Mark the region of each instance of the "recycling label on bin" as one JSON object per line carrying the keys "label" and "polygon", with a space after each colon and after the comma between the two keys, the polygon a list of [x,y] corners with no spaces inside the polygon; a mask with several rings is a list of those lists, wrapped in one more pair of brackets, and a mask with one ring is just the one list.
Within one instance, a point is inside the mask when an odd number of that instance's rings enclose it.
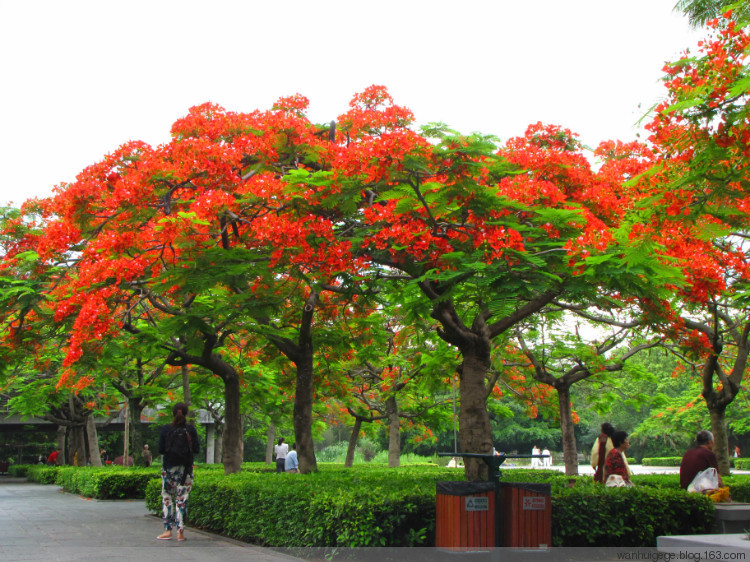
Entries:
{"label": "recycling label on bin", "polygon": [[523,510],[544,510],[546,507],[546,497],[534,497],[525,496],[523,499]]}
{"label": "recycling label on bin", "polygon": [[489,511],[489,497],[465,497],[465,511]]}

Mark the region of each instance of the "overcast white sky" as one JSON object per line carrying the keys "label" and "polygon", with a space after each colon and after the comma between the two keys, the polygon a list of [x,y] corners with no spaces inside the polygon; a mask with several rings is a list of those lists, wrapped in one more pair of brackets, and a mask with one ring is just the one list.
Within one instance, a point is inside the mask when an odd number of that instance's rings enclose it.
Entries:
{"label": "overcast white sky", "polygon": [[137,138],[153,145],[168,141],[171,124],[193,106],[209,100],[237,112],[269,108],[278,97],[300,93],[311,99],[310,119],[325,123],[345,111],[352,95],[372,84],[387,85],[396,102],[412,109],[419,123],[441,121],[462,132],[480,131],[506,138],[522,134],[528,124],[538,121],[563,125],[580,134],[583,142],[591,147],[606,139],[633,140],[636,120],[663,94],[661,67],[697,42],[703,34],[690,29],[685,17],[672,11],[676,0],[583,0],[487,1],[357,0],[271,1],[207,0],[49,1],[0,0],[0,204],[49,195],[56,183],[73,181],[77,173],[126,141]]}

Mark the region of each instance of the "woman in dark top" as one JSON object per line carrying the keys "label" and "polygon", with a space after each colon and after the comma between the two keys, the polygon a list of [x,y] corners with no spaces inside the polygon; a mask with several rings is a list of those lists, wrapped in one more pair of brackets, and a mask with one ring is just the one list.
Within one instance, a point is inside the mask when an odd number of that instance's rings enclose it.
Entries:
{"label": "woman in dark top", "polygon": [[194,426],[187,423],[188,406],[184,403],[176,403],[173,408],[173,422],[162,428],[159,439],[158,451],[162,456],[162,484],[163,522],[165,530],[157,539],[167,540],[172,538],[172,527],[177,526],[177,541],[184,541],[184,524],[186,512],[186,505],[193,481],[193,469],[194,455],[200,452],[198,436]]}

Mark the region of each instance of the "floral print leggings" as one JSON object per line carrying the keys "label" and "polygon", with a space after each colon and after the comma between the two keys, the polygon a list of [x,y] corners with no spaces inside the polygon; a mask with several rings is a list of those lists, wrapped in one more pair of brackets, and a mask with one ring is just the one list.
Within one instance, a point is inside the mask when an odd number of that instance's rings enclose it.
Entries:
{"label": "floral print leggings", "polygon": [[162,468],[162,486],[163,522],[165,529],[170,531],[175,525],[181,532],[184,528],[187,501],[193,482],[193,476],[192,471],[183,477],[187,468],[184,466],[176,466],[168,468]]}

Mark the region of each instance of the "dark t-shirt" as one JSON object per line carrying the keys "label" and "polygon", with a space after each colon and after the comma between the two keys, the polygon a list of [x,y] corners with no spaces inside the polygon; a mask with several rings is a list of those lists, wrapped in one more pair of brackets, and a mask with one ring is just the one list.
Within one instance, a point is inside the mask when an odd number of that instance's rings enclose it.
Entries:
{"label": "dark t-shirt", "polygon": [[[173,424],[168,424],[162,427],[159,438],[158,450],[159,454],[163,455],[162,459],[162,464],[164,468],[170,468],[179,464],[170,459],[168,454],[166,454],[166,443],[167,437],[173,428]],[[195,427],[187,423],[186,428],[191,439],[192,445],[192,451],[193,455],[200,453],[199,439]]]}
{"label": "dark t-shirt", "polygon": [[710,450],[702,446],[697,446],[687,451],[683,456],[680,467],[680,484],[681,488],[686,489],[690,484],[698,473],[710,467],[715,467],[718,471],[718,463],[715,454]]}

